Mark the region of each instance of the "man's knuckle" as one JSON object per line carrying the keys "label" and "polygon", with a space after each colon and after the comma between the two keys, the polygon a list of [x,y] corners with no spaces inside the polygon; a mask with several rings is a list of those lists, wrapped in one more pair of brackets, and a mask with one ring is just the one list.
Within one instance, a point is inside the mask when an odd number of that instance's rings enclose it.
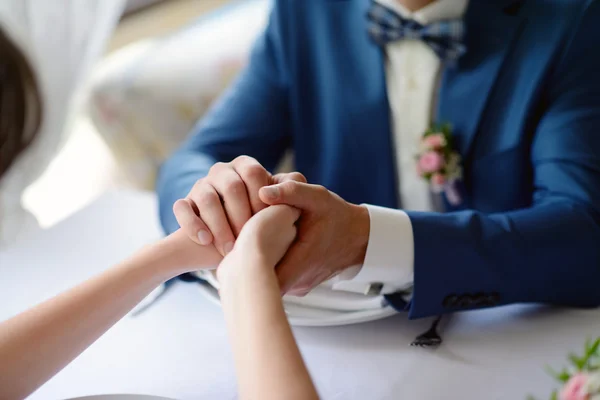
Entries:
{"label": "man's knuckle", "polygon": [[221,171],[225,168],[227,164],[222,162],[218,162],[214,164],[213,165],[209,170],[209,174],[208,175],[210,176],[220,172]]}
{"label": "man's knuckle", "polygon": [[232,162],[235,164],[243,164],[256,162],[256,160],[252,157],[246,155],[243,155],[236,157],[234,161]]}
{"label": "man's knuckle", "polygon": [[206,191],[208,192],[203,192],[198,198],[196,202],[199,208],[202,209],[212,208],[213,207],[220,202],[220,199],[217,193],[213,191]]}
{"label": "man's knuckle", "polygon": [[241,179],[232,179],[225,183],[224,190],[226,196],[235,196],[239,195],[245,190],[245,186]]}
{"label": "man's knuckle", "polygon": [[291,181],[287,181],[281,184],[281,189],[285,192],[290,195],[294,195],[297,192],[298,188],[297,182]]}
{"label": "man's knuckle", "polygon": [[315,190],[319,196],[325,196],[329,194],[329,190],[325,187],[321,185],[316,185]]}
{"label": "man's knuckle", "polygon": [[301,173],[299,172],[295,172],[291,174],[291,178],[296,181],[304,183],[308,182],[307,181],[306,177]]}
{"label": "man's knuckle", "polygon": [[206,182],[206,178],[201,178],[195,182],[190,191],[187,196],[191,196],[193,194],[198,192],[205,183]]}
{"label": "man's knuckle", "polygon": [[266,170],[259,164],[249,164],[241,169],[240,173],[245,181],[262,181],[266,180],[267,174]]}

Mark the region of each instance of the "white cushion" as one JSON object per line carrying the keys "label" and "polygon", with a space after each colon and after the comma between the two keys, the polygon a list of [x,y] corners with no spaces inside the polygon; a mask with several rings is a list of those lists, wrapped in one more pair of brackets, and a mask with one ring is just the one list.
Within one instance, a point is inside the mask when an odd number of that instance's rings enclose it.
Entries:
{"label": "white cushion", "polygon": [[270,0],[251,0],[224,7],[200,19],[190,26],[171,35],[130,45],[107,58],[94,75],[89,103],[90,114],[97,128],[111,149],[117,161],[134,186],[145,189],[153,189],[157,170],[167,156],[181,144],[196,122],[245,65],[254,40],[264,30],[270,8]]}

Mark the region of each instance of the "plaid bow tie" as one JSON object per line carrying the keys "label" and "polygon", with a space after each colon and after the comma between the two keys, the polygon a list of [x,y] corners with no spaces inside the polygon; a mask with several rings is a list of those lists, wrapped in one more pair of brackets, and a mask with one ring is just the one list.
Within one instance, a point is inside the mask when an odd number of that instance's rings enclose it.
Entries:
{"label": "plaid bow tie", "polygon": [[369,22],[368,30],[371,37],[377,44],[384,45],[390,42],[403,39],[417,39],[422,40],[429,45],[444,63],[453,64],[466,52],[466,47],[464,44],[464,24],[462,20],[446,20],[440,21],[427,25],[423,25],[413,20],[404,18],[397,14],[396,12],[373,1],[370,9],[367,15]]}

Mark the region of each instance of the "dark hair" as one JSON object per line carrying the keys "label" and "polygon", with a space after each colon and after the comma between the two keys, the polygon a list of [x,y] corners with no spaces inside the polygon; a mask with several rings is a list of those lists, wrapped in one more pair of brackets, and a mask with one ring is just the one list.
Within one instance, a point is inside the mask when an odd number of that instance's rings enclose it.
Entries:
{"label": "dark hair", "polygon": [[42,103],[41,96],[35,75],[25,55],[0,27],[0,178],[8,171],[18,157],[34,140],[39,130],[42,120]]}

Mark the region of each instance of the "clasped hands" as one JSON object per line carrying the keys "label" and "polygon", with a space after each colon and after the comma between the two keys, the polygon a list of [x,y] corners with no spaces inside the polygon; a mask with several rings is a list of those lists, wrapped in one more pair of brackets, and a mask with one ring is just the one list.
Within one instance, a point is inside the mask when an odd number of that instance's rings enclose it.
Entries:
{"label": "clasped hands", "polygon": [[363,264],[369,236],[369,216],[366,207],[348,203],[322,186],[308,184],[304,176],[298,172],[272,175],[253,158],[246,156],[241,156],[229,163],[217,163],[210,170],[207,176],[196,183],[185,199],[178,200],[173,207],[174,214],[184,233],[193,241],[202,246],[213,245],[223,257],[238,248],[248,257],[258,257],[265,264],[275,266],[282,294],[303,296],[316,286],[352,266]]}

